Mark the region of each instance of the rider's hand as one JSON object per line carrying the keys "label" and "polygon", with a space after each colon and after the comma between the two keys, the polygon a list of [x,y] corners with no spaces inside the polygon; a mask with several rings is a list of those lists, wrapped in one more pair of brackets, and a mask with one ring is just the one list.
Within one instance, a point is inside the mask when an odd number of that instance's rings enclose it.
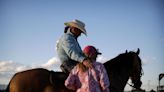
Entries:
{"label": "rider's hand", "polygon": [[90,60],[88,59],[86,59],[82,62],[84,66],[85,65],[87,68],[91,68],[92,70],[93,66]]}

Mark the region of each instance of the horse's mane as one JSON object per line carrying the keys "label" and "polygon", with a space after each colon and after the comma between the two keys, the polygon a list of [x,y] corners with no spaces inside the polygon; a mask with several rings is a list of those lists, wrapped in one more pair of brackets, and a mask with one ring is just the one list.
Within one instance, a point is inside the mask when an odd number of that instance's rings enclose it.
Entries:
{"label": "horse's mane", "polygon": [[[120,54],[114,58],[113,58],[110,60],[109,60],[103,64],[107,67],[116,67],[114,68],[120,67],[124,65],[130,64],[129,62],[128,64],[127,58],[129,54],[130,53],[122,53]],[[106,66],[107,65],[109,66]],[[115,66],[116,65],[118,66]]]}
{"label": "horse's mane", "polygon": [[[134,63],[133,60],[134,55],[138,53],[132,51],[128,52],[127,51],[124,53],[122,53],[117,56],[116,57],[111,59],[112,60],[108,60],[108,61],[104,63],[105,68],[111,70],[111,71],[115,70],[113,71],[118,71],[120,69],[124,67],[125,68],[130,68],[128,69],[132,68],[132,64]],[[141,64],[141,60],[142,59],[138,58],[139,60],[138,59],[140,66],[141,66],[143,65]],[[142,67],[141,67],[141,71],[142,69]]]}

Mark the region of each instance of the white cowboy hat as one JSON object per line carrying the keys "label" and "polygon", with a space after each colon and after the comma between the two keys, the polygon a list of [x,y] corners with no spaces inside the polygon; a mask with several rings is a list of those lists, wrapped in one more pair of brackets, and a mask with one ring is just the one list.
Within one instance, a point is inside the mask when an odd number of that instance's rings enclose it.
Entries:
{"label": "white cowboy hat", "polygon": [[79,20],[76,19],[70,22],[65,22],[64,24],[67,26],[75,27],[79,29],[86,35],[87,35],[87,33],[85,29],[85,24]]}

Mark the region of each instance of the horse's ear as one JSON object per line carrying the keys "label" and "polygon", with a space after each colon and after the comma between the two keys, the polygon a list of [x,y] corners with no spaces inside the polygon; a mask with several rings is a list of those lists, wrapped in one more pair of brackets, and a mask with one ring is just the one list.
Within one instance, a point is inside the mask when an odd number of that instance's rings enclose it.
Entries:
{"label": "horse's ear", "polygon": [[127,49],[125,52],[126,53],[128,53]]}
{"label": "horse's ear", "polygon": [[138,54],[139,56],[140,50],[138,47],[136,54]]}

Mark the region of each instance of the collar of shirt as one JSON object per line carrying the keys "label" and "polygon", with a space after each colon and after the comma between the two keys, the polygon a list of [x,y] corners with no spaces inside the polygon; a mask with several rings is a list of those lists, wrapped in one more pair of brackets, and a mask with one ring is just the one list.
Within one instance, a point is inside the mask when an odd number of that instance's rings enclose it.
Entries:
{"label": "collar of shirt", "polygon": [[65,33],[71,35],[77,40],[77,38],[70,30],[69,28],[68,31]]}

